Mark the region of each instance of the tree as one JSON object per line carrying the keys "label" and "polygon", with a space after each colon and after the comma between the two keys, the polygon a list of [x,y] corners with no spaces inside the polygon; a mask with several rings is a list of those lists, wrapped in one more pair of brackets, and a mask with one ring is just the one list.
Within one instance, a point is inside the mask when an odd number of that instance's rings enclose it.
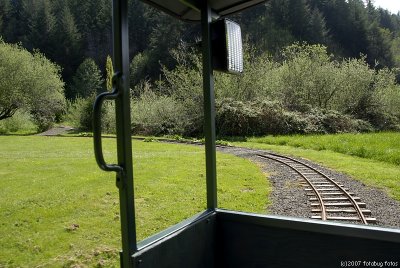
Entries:
{"label": "tree", "polygon": [[20,41],[24,47],[31,51],[38,49],[50,59],[54,61],[53,55],[56,45],[54,41],[55,34],[56,18],[53,12],[51,4],[49,0],[38,0],[34,1],[30,0],[18,0],[21,1],[21,6],[17,8],[16,14],[18,19],[13,26],[18,29],[14,30],[18,33],[16,41]]}
{"label": "tree", "polygon": [[9,19],[8,18],[10,14],[11,10],[11,6],[8,0],[0,0],[0,36],[4,34],[4,28],[3,26],[5,21]]}
{"label": "tree", "polygon": [[391,42],[392,42],[389,30],[378,27],[377,23],[375,22],[370,25],[368,33],[368,63],[373,67],[377,67],[381,68],[385,67],[393,67],[394,63],[394,56],[391,49]]}
{"label": "tree", "polygon": [[311,43],[318,44],[328,44],[329,34],[327,29],[325,20],[322,14],[318,9],[314,9],[312,12],[311,17],[311,37],[309,41],[311,41]]}
{"label": "tree", "polygon": [[142,52],[148,47],[149,41],[151,30],[151,22],[148,17],[149,11],[151,8],[147,5],[140,1],[128,1],[128,14],[129,24],[132,28],[129,34],[130,52],[130,56],[136,55],[137,53]]}
{"label": "tree", "polygon": [[284,61],[280,69],[281,73],[279,79],[282,89],[278,90],[278,95],[284,105],[291,110],[304,111],[311,107],[315,107],[325,109],[330,109],[331,103],[333,98],[337,93],[337,87],[335,83],[335,73],[336,63],[332,61],[332,57],[327,53],[327,48],[321,45],[308,45],[304,43],[296,43],[285,48],[282,52]]}
{"label": "tree", "polygon": [[400,67],[400,37],[396,37],[392,42],[391,50],[393,55],[394,55],[394,61],[396,66],[399,67]]}
{"label": "tree", "polygon": [[23,109],[31,113],[39,129],[43,130],[50,126],[55,119],[57,114],[61,113],[65,106],[65,99],[63,93],[64,84],[60,77],[60,68],[38,52],[31,54],[20,46],[7,44],[0,39],[0,78],[0,116],[0,120],[8,118],[13,116],[17,110]]}
{"label": "tree", "polygon": [[87,0],[85,1],[75,1],[74,7],[70,9],[74,15],[75,14],[77,25],[79,30],[82,35],[82,44],[84,48],[84,56],[91,58],[98,64],[104,64],[104,60],[111,51],[112,36],[111,7],[111,1],[105,0]]}
{"label": "tree", "polygon": [[11,6],[8,16],[8,21],[3,21],[4,34],[3,36],[6,41],[14,43],[15,42],[23,42],[28,31],[27,27],[28,23],[28,12],[26,12],[26,7],[25,0],[18,0],[12,1],[6,0],[9,1]]}
{"label": "tree", "polygon": [[[251,46],[255,46],[259,54],[266,52],[278,57],[281,49],[297,41],[305,41],[311,44],[323,44],[327,46],[330,53],[334,53],[336,59],[352,57],[360,59],[360,54],[366,55],[369,64],[375,67],[375,60],[379,61],[380,68],[398,63],[399,55],[389,51],[391,46],[395,46],[393,40],[400,36],[400,14],[391,14],[386,10],[375,8],[372,0],[270,0],[263,5],[259,5],[231,17],[241,25],[243,35]],[[70,88],[72,78],[81,62],[86,58],[92,58],[98,66],[104,66],[107,55],[112,52],[111,1],[107,0],[0,0],[0,35],[8,43],[20,43],[30,51],[38,49],[51,60],[62,66],[62,76]],[[198,25],[185,24],[138,0],[129,0],[128,4],[129,22],[129,57],[139,64],[131,79],[132,87],[145,78],[151,81],[159,80],[162,64],[171,70],[178,64],[170,55],[170,51],[177,48],[182,43],[190,45],[196,43],[200,34]]]}
{"label": "tree", "polygon": [[310,30],[311,23],[310,18],[311,20],[311,12],[305,0],[288,0],[289,2],[288,8],[289,8],[288,12],[289,26],[294,36],[301,40],[305,41],[309,40],[312,34]]}
{"label": "tree", "polygon": [[56,32],[57,49],[55,50],[54,57],[56,61],[64,66],[63,71],[63,77],[67,78],[71,78],[79,65],[83,58],[81,54],[81,35],[77,27],[74,16],[72,14],[70,9],[66,3],[63,3],[59,10]]}
{"label": "tree", "polygon": [[114,73],[112,60],[110,56],[108,54],[106,61],[106,87],[107,91],[111,91],[112,89],[112,78]]}
{"label": "tree", "polygon": [[136,85],[143,80],[149,79],[148,75],[150,68],[150,63],[149,65],[150,60],[149,58],[150,56],[148,51],[147,51],[143,53],[138,53],[138,54],[134,56],[130,64],[130,81],[132,89],[135,85]]}
{"label": "tree", "polygon": [[103,80],[101,76],[101,72],[96,64],[93,59],[88,58],[83,61],[79,66],[72,80],[72,84],[67,95],[68,98],[73,99],[77,97],[87,98],[95,94],[101,90],[103,84]]}

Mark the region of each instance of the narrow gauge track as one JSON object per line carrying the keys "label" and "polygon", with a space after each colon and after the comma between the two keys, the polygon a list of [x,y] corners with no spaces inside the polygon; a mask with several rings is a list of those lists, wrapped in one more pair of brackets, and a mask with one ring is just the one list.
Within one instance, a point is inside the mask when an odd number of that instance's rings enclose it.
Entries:
{"label": "narrow gauge track", "polygon": [[313,208],[312,211],[313,214],[318,214],[311,217],[313,219],[329,220],[353,222],[360,221],[364,224],[372,223],[376,223],[376,218],[366,217],[371,215],[371,211],[366,209],[365,210],[366,204],[361,202],[360,198],[357,197],[342,185],[318,170],[305,163],[290,157],[285,156],[272,153],[265,153],[256,155],[259,157],[276,161],[290,168],[303,179],[302,185],[306,187],[305,190]]}
{"label": "narrow gauge track", "polygon": [[[290,157],[272,153],[258,151],[254,154],[261,158],[273,160],[289,167],[303,179],[302,184],[304,186],[310,201],[313,208],[311,212],[314,214],[320,214],[311,216],[312,219],[315,219],[350,222],[360,222],[366,225],[370,223],[376,223],[376,218],[371,217],[371,211],[366,209],[366,204],[361,201],[360,197],[357,197],[344,186],[334,180],[322,172],[305,163]],[[203,142],[191,142],[173,141],[166,139],[168,140],[160,140],[164,142],[183,143],[197,145],[203,145]],[[232,146],[216,145],[217,148],[229,148]]]}

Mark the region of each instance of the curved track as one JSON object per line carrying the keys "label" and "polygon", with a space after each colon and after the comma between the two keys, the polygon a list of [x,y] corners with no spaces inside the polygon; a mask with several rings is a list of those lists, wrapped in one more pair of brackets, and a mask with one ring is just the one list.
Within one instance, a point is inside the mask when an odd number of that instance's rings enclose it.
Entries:
{"label": "curved track", "polygon": [[351,222],[360,222],[364,224],[375,223],[377,219],[370,217],[365,217],[371,214],[371,211],[364,209],[366,207],[365,203],[362,203],[359,197],[357,197],[342,185],[318,170],[305,163],[290,157],[285,156],[272,153],[264,153],[262,154],[257,154],[258,157],[270,159],[278,162],[290,168],[302,178],[302,185],[306,187],[305,190],[311,202],[313,216],[311,218],[315,219]]}

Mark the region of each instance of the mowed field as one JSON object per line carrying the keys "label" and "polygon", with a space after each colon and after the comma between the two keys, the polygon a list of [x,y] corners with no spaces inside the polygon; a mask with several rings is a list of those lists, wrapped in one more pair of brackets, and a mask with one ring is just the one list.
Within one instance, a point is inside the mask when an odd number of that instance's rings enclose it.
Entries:
{"label": "mowed field", "polygon": [[[77,137],[0,136],[0,267],[117,267],[119,263],[120,233],[118,193],[116,186],[114,174],[100,171],[94,160],[91,138]],[[153,142],[141,142],[134,140],[133,145],[138,240],[141,240],[205,209],[205,184],[204,151],[201,147]],[[400,201],[400,166],[397,159],[400,159],[400,133],[372,133],[305,136],[287,136],[248,138],[246,142],[233,142],[234,145],[269,150],[306,158],[347,174],[368,185],[382,189],[395,199]],[[219,207],[258,213],[268,213],[268,198],[271,188],[267,180],[268,174],[263,174],[256,165],[246,160],[229,155],[217,153]],[[106,160],[111,163],[115,161],[115,139],[108,138],[103,140]]]}
{"label": "mowed field", "polygon": [[[111,267],[119,265],[120,233],[118,191],[115,184],[115,174],[100,171],[94,160],[91,138],[20,136],[0,136],[0,267]],[[201,211],[206,208],[204,153],[203,148],[193,146],[134,141],[133,144],[138,240],[141,240]],[[255,164],[235,156],[217,153],[219,206],[225,208],[266,214],[270,189],[267,178]],[[110,163],[115,161],[115,139],[104,139],[105,158]]]}
{"label": "mowed field", "polygon": [[302,157],[320,163],[335,170],[343,172],[368,185],[379,188],[385,191],[393,198],[400,201],[400,132],[383,132],[381,133],[353,134],[317,135],[270,136],[253,138],[248,138],[246,142],[231,142],[237,146],[242,146],[252,148],[271,150],[282,153]]}

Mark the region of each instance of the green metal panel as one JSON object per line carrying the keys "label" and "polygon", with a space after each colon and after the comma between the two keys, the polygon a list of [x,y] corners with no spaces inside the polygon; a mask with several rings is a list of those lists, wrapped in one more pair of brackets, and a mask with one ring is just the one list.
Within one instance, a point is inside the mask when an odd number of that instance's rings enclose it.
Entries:
{"label": "green metal panel", "polygon": [[345,261],[397,262],[400,266],[400,230],[381,228],[377,227],[324,222],[312,220],[287,217],[259,215],[218,209],[206,211],[150,238],[140,243],[138,252],[133,255],[135,267],[155,267],[159,268],[170,267],[178,268],[195,267],[241,267],[317,267],[343,267]]}
{"label": "green metal panel", "polygon": [[[221,210],[217,210],[217,246],[219,250],[217,257],[217,267],[263,267],[285,267],[330,268],[345,267],[346,261],[397,262],[400,266],[400,230],[344,224],[331,223],[286,217],[265,216]],[[361,263],[357,267],[370,267]]]}
{"label": "green metal panel", "polygon": [[239,222],[273,228],[277,227],[285,229],[289,229],[310,232],[343,236],[393,242],[400,244],[400,229],[384,228],[376,226],[372,226],[349,224],[334,222],[328,222],[324,221],[290,217],[284,216],[275,216],[255,214],[242,212],[238,212],[220,209],[217,209],[218,215],[223,221],[230,221]]}
{"label": "green metal panel", "polygon": [[150,267],[164,268],[165,267],[200,268],[204,267],[211,268],[215,266],[216,255],[217,251],[215,243],[216,231],[216,213],[209,210],[195,216],[154,236],[149,238],[139,244],[139,251],[133,257],[134,266],[139,268]]}

